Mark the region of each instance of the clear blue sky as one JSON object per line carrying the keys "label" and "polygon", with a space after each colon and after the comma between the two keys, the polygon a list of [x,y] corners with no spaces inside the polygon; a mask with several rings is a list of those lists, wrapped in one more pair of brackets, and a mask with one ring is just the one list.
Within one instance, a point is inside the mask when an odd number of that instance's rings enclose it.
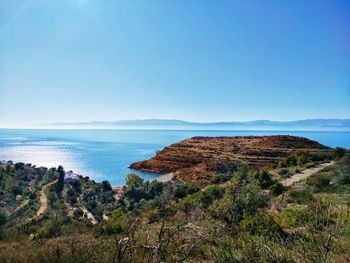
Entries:
{"label": "clear blue sky", "polygon": [[350,118],[350,1],[330,0],[265,0],[216,1],[208,0],[109,0],[3,0],[0,4],[0,127],[62,121],[112,120],[148,118],[172,118],[197,121],[246,120],[262,119],[287,120],[306,118]]}

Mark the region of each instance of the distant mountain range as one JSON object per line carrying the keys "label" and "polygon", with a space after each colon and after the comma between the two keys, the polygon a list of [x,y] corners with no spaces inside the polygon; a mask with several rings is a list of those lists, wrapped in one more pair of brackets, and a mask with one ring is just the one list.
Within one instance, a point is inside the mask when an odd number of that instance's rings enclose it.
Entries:
{"label": "distant mountain range", "polygon": [[77,122],[73,123],[63,122],[51,124],[55,127],[85,128],[128,129],[182,129],[189,130],[193,129],[206,130],[298,130],[311,131],[315,130],[326,131],[350,131],[350,119],[310,119],[290,121],[282,121],[260,120],[240,122],[236,121],[224,122],[211,122],[207,123],[203,122],[193,122],[171,119],[145,119],[141,120],[130,120],[108,121]]}

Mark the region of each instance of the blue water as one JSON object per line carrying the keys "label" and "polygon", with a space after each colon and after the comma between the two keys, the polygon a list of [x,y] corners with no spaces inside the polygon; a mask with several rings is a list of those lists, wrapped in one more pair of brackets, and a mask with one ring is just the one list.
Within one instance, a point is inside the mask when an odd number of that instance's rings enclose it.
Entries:
{"label": "blue water", "polygon": [[[341,146],[350,149],[350,132],[308,132],[292,131],[288,132],[268,131],[191,131],[139,130],[35,130],[13,129],[0,129],[0,160],[12,160],[16,162],[24,162],[39,166],[54,167],[62,164],[66,170],[72,170],[76,173],[81,174],[97,181],[108,180],[114,185],[120,185],[124,183],[126,174],[134,172],[127,167],[133,162],[143,160],[152,157],[158,149],[159,150],[168,145],[193,136],[226,136],[249,135],[265,135],[286,134],[306,137],[317,141],[330,147]],[[136,172],[146,179],[155,179],[157,175]]]}

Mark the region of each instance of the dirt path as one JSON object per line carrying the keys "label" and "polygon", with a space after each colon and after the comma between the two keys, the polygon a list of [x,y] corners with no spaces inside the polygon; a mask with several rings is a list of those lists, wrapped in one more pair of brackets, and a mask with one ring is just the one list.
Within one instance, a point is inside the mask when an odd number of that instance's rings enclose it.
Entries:
{"label": "dirt path", "polygon": [[85,214],[87,218],[93,225],[97,225],[98,223],[98,222],[92,213],[87,210],[84,206],[81,206],[81,208],[84,214],[85,217]]}
{"label": "dirt path", "polygon": [[0,249],[9,247],[13,247],[17,245],[19,243],[15,241],[0,241]]}
{"label": "dirt path", "polygon": [[290,186],[295,183],[305,179],[313,174],[318,172],[327,167],[333,164],[334,164],[334,162],[330,162],[328,163],[324,163],[319,165],[319,166],[307,169],[303,171],[301,172],[303,173],[298,173],[293,175],[289,178],[285,179],[281,181],[281,184],[286,187]]}
{"label": "dirt path", "polygon": [[78,197],[78,202],[80,206],[80,208],[83,212],[83,216],[85,217],[86,216],[89,221],[94,225],[97,225],[98,223],[98,222],[94,216],[82,203],[80,197]]}
{"label": "dirt path", "polygon": [[48,206],[47,203],[47,197],[45,193],[46,190],[52,185],[56,183],[57,183],[58,180],[55,180],[51,182],[46,184],[42,187],[42,189],[39,193],[40,197],[39,200],[40,206],[38,210],[35,215],[34,215],[32,219],[34,219],[40,217],[46,211]]}
{"label": "dirt path", "polygon": [[72,207],[69,202],[65,201],[64,202],[64,203],[67,209],[67,216],[72,217],[73,217],[74,213],[74,210],[75,212],[76,208]]}

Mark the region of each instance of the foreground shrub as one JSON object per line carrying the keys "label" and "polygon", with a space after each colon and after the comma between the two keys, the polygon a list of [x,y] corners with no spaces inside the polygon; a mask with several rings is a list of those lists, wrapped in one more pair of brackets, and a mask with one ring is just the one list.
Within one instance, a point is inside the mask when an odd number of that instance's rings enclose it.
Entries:
{"label": "foreground shrub", "polygon": [[271,194],[275,196],[277,196],[283,193],[285,189],[285,188],[282,184],[277,182],[278,183],[273,183],[275,184],[271,185],[269,189]]}
{"label": "foreground shrub", "polygon": [[287,228],[303,226],[305,224],[306,220],[306,211],[307,207],[304,205],[292,204],[282,209],[275,217],[278,224],[283,228]]}
{"label": "foreground shrub", "polygon": [[313,197],[310,191],[309,190],[304,188],[305,189],[299,189],[291,190],[289,193],[287,200],[290,203],[294,203],[303,204],[313,200]]}
{"label": "foreground shrub", "polygon": [[307,184],[313,187],[313,190],[317,192],[322,190],[326,190],[326,189],[330,184],[331,179],[331,175],[329,173],[323,172],[325,173],[319,173],[312,176],[307,179]]}
{"label": "foreground shrub", "polygon": [[213,203],[210,208],[211,215],[215,218],[221,220],[230,227],[233,231],[237,231],[237,226],[242,219],[246,216],[253,215],[261,208],[265,207],[267,204],[267,196],[262,195],[260,186],[258,181],[246,170],[242,170],[235,174],[230,185],[228,185],[224,198]]}

